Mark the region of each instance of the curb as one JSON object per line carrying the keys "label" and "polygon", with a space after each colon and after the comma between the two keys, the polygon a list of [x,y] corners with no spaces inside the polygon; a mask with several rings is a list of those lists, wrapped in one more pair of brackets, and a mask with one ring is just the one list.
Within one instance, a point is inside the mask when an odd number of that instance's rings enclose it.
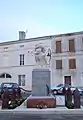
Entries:
{"label": "curb", "polygon": [[0,113],[4,113],[2,114],[7,113],[8,113],[12,114],[10,113],[15,114],[55,114],[59,115],[57,114],[70,115],[77,115],[75,114],[79,115],[77,114],[82,115],[83,115],[83,109],[59,109],[53,108],[55,109],[51,108],[53,109],[49,108],[51,109],[32,109],[34,108],[30,109],[28,108],[26,109],[20,109],[16,110],[18,109],[10,110],[0,110]]}
{"label": "curb", "polygon": [[35,110],[31,109],[33,110],[27,109],[29,110],[17,110],[19,111],[15,110],[12,112],[15,114],[21,113],[28,114],[63,114],[67,115],[68,114],[72,115],[77,114],[83,115],[83,109],[72,109],[74,110],[70,109],[64,109],[66,110],[62,109],[33,109]]}

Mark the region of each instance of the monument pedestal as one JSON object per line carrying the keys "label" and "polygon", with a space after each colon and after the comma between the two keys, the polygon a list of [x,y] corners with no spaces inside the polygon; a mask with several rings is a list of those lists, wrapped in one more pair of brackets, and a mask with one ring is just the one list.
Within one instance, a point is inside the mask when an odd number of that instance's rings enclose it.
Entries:
{"label": "monument pedestal", "polygon": [[38,96],[32,97],[34,96],[30,97],[27,101],[27,108],[41,108],[39,109],[48,108],[55,108],[56,106],[56,102],[54,98],[50,96],[41,96],[43,97],[40,96],[36,97]]}
{"label": "monument pedestal", "polygon": [[30,108],[41,108],[39,109],[46,108],[54,108],[56,106],[56,102],[54,97],[50,95],[50,70],[48,69],[33,69],[32,74],[32,96],[28,98],[27,103],[27,107]]}

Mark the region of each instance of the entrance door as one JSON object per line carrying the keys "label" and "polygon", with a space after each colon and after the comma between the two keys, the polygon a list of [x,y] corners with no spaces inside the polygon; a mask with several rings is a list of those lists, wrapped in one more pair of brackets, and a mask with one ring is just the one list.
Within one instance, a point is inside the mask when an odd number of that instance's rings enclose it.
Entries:
{"label": "entrance door", "polygon": [[64,83],[67,84],[71,85],[71,76],[64,76]]}

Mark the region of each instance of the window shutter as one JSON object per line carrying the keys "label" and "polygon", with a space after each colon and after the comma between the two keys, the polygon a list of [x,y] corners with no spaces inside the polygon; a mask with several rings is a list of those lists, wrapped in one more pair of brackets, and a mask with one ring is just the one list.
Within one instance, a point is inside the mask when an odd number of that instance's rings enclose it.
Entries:
{"label": "window shutter", "polygon": [[61,53],[61,41],[56,41],[56,53]]}

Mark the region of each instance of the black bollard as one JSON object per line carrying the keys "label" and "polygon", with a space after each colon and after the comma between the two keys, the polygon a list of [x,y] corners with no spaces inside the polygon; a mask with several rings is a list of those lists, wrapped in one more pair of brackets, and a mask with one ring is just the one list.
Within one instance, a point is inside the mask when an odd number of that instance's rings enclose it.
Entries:
{"label": "black bollard", "polygon": [[77,88],[76,88],[74,92],[74,108],[77,109],[75,108],[80,108],[81,104],[80,99],[80,94]]}

